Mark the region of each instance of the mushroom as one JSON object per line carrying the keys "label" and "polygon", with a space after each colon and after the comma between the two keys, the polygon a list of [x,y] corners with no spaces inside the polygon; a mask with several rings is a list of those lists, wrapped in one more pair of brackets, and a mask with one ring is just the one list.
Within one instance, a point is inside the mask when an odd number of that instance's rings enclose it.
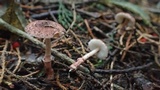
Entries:
{"label": "mushroom", "polygon": [[45,45],[46,45],[44,58],[43,63],[44,61],[44,66],[46,71],[47,79],[53,79],[53,71],[51,63],[51,38],[57,38],[64,34],[65,30],[61,25],[55,22],[48,20],[37,20],[35,21],[34,21],[30,23],[25,27],[25,31],[32,36],[39,38],[44,38],[45,40]]}
{"label": "mushroom", "polygon": [[117,14],[116,15],[115,17],[115,21],[119,23],[118,27],[117,25],[118,32],[117,30],[118,34],[120,34],[121,35],[120,40],[119,39],[121,45],[123,45],[123,41],[122,43],[123,39],[123,38],[126,32],[124,31],[127,30],[133,30],[133,29],[135,25],[135,18],[128,13],[121,12]]}
{"label": "mushroom", "polygon": [[123,33],[122,29],[126,26],[133,28],[135,24],[135,20],[134,17],[133,17],[129,14],[127,13],[121,12],[117,14],[116,13],[115,19],[117,23],[118,21],[119,25],[117,28],[119,29],[118,33],[121,34]]}
{"label": "mushroom", "polygon": [[105,59],[108,55],[108,48],[104,42],[98,39],[91,39],[88,43],[88,48],[92,51],[88,53],[81,57],[77,59],[77,61],[70,65],[70,69],[71,67],[70,71],[75,70],[76,70],[78,66],[90,57],[94,55],[95,54],[97,54],[97,57],[101,59]]}

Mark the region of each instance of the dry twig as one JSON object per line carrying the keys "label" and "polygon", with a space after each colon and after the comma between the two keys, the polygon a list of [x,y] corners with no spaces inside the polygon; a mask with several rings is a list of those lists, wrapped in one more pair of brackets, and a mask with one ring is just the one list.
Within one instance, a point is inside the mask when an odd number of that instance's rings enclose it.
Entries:
{"label": "dry twig", "polygon": [[92,32],[91,28],[90,28],[87,20],[85,19],[84,21],[86,25],[87,29],[89,33],[92,38],[96,38],[95,37]]}
{"label": "dry twig", "polygon": [[57,73],[56,77],[56,81],[59,87],[63,90],[67,90],[67,88],[63,86],[60,82],[59,78],[59,74]]}
{"label": "dry twig", "polygon": [[16,78],[20,80],[28,85],[36,90],[42,90],[29,82],[24,78],[20,76],[13,73],[7,69],[5,69],[6,72]]}
{"label": "dry twig", "polygon": [[97,73],[108,74],[112,74],[125,73],[133,72],[133,71],[145,69],[151,66],[152,65],[154,64],[152,62],[141,66],[139,66],[130,68],[121,70],[111,69],[113,70],[107,70],[97,69],[96,68],[94,72]]}
{"label": "dry twig", "polygon": [[6,60],[5,53],[8,46],[8,40],[5,41],[5,47],[4,45],[3,51],[1,57],[2,62],[1,67],[2,65],[2,70],[0,78],[0,83],[2,83],[5,71],[5,58]]}
{"label": "dry twig", "polygon": [[16,48],[18,59],[17,64],[13,71],[13,73],[15,73],[19,67],[19,66],[21,63],[21,59],[20,52],[19,48]]}

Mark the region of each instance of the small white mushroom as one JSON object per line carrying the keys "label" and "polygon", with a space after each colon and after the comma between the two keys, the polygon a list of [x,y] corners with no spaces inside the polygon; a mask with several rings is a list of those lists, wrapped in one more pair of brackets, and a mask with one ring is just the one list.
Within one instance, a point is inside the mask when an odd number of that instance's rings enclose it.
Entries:
{"label": "small white mushroom", "polygon": [[32,36],[39,38],[43,38],[45,39],[46,49],[45,47],[45,52],[44,61],[43,59],[45,70],[46,68],[47,79],[52,79],[53,77],[53,70],[51,64],[51,38],[55,38],[59,37],[64,34],[65,30],[61,25],[55,22],[48,20],[37,20],[35,21],[34,21],[30,23],[25,27],[25,31]]}
{"label": "small white mushroom", "polygon": [[120,41],[120,45],[123,45],[123,37],[125,36],[126,32],[126,30],[133,30],[133,29],[135,26],[135,18],[128,13],[121,12],[115,15],[115,21],[119,23],[119,25],[117,27],[118,31],[117,29],[118,34],[122,35],[121,36],[119,40]]}
{"label": "small white mushroom", "polygon": [[[135,24],[135,18],[128,13],[121,12],[115,15],[115,21],[119,23],[119,24],[117,28],[118,28],[118,33],[121,34],[124,32],[123,28],[126,27],[134,28]],[[126,28],[125,30],[127,30]]]}
{"label": "small white mushroom", "polygon": [[125,22],[126,20],[126,25],[132,27],[135,25],[135,20],[133,16],[132,16],[128,13],[121,12],[117,14],[116,14],[115,18],[116,22],[120,23],[120,24]]}
{"label": "small white mushroom", "polygon": [[97,57],[100,59],[105,59],[108,55],[108,48],[104,42],[98,39],[93,39],[89,41],[88,44],[88,48],[92,51],[83,56],[83,60],[84,58],[85,60],[89,58],[91,56],[92,56],[97,53]]}
{"label": "small white mushroom", "polygon": [[103,59],[105,59],[108,55],[108,48],[104,42],[98,39],[91,39],[88,43],[88,47],[91,51],[80,58],[78,58],[76,62],[71,65],[70,66],[71,70],[70,68],[70,71],[75,70],[76,70],[78,66],[90,57],[94,55],[95,54],[96,54],[98,58]]}

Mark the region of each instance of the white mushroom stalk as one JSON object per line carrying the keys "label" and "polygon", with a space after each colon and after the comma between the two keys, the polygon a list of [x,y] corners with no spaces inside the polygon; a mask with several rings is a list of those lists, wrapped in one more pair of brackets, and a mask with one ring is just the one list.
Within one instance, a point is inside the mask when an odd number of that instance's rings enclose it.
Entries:
{"label": "white mushroom stalk", "polygon": [[100,59],[105,59],[108,55],[108,48],[104,42],[98,39],[91,39],[88,43],[88,48],[92,51],[90,52],[79,58],[78,58],[76,62],[71,65],[70,66],[71,70],[70,68],[70,71],[75,70],[77,69],[79,65],[92,56],[96,54],[98,55],[96,56]]}
{"label": "white mushroom stalk", "polygon": [[85,60],[92,56],[99,51],[99,48],[97,48],[88,53],[83,56],[82,58]]}

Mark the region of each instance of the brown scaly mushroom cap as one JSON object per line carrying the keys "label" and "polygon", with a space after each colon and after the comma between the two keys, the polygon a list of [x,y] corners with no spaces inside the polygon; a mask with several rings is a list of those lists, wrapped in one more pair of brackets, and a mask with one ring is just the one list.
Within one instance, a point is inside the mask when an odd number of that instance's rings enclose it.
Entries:
{"label": "brown scaly mushroom cap", "polygon": [[127,13],[121,12],[117,14],[116,14],[115,18],[116,22],[121,23],[122,23],[124,19],[128,19],[129,21],[128,22],[128,26],[133,27],[135,25],[135,21],[134,17]]}
{"label": "brown scaly mushroom cap", "polygon": [[56,37],[54,38],[61,36],[63,33],[64,35],[65,30],[61,25],[55,22],[48,20],[37,20],[35,21],[34,21],[30,23],[25,27],[25,31],[32,36],[39,38],[53,38]]}

